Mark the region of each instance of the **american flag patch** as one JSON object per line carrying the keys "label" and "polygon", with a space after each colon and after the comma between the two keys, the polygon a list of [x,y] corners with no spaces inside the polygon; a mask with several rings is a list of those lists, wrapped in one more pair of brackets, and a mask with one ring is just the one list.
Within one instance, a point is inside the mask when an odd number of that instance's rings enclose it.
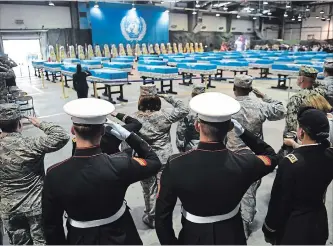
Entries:
{"label": "american flag patch", "polygon": [[147,164],[146,160],[142,159],[143,158],[139,158],[133,157],[134,160],[138,162],[141,166],[147,166]]}
{"label": "american flag patch", "polygon": [[266,166],[270,166],[271,165],[271,161],[269,157],[261,155],[256,156],[263,161]]}

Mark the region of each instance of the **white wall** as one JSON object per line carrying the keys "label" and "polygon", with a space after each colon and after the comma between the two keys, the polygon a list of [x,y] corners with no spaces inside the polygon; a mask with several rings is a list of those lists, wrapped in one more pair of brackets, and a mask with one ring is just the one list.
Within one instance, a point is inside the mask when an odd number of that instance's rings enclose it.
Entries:
{"label": "white wall", "polygon": [[[71,24],[70,7],[45,6],[29,5],[4,4],[0,4],[0,29],[41,29],[43,25],[44,29],[61,28],[71,28]],[[15,20],[23,20],[25,24],[19,25],[15,24]]]}
{"label": "white wall", "polygon": [[289,40],[298,40],[300,39],[301,31],[299,22],[294,24],[286,24],[285,27],[284,38],[282,39]]}
{"label": "white wall", "polygon": [[232,19],[231,28],[231,32],[237,32],[248,33],[252,33],[254,31],[253,28],[253,21],[247,20],[236,19]]}
{"label": "white wall", "polygon": [[220,17],[208,15],[203,15],[202,27],[206,26],[205,27],[207,28],[202,28],[201,32],[202,31],[209,32],[226,32],[226,18],[224,17]]}
{"label": "white wall", "polygon": [[319,39],[324,40],[322,39],[327,39],[328,30],[329,30],[329,37],[328,37],[330,40],[333,36],[332,23],[331,25],[329,21],[323,21],[319,18],[320,19],[316,19],[315,17],[311,17],[308,19],[303,21],[302,26],[302,40],[305,40],[309,38],[313,35],[315,39]]}
{"label": "white wall", "polygon": [[262,33],[265,38],[268,39],[278,39],[279,29],[279,25],[269,24],[267,24],[263,23],[263,29]]}
{"label": "white wall", "polygon": [[175,13],[169,13],[169,30],[174,31],[188,31],[188,19],[187,14]]}

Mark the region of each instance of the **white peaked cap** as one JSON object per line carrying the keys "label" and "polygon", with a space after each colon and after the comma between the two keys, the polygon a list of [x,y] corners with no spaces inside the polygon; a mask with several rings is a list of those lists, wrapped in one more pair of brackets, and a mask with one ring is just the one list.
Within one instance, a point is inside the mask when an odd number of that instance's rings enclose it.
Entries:
{"label": "white peaked cap", "polygon": [[199,119],[208,122],[224,122],[230,120],[232,115],[238,112],[241,107],[238,101],[233,98],[222,93],[216,92],[207,92],[196,96],[192,98],[189,105],[192,110],[198,114]]}
{"label": "white peaked cap", "polygon": [[82,98],[84,99],[79,99],[71,101],[64,105],[63,109],[68,115],[72,116],[73,123],[91,125],[104,124],[106,121],[106,116],[115,110],[115,106],[111,103],[107,101],[99,99],[93,98]]}

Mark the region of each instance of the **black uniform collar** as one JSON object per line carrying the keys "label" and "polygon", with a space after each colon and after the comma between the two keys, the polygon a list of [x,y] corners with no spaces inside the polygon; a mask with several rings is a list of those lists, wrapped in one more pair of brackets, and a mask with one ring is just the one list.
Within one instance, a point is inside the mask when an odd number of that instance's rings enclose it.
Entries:
{"label": "black uniform collar", "polygon": [[226,149],[226,147],[223,143],[217,142],[199,142],[198,147],[198,149],[214,151],[222,150]]}
{"label": "black uniform collar", "polygon": [[99,145],[95,146],[94,146],[86,148],[76,148],[74,155],[74,157],[88,157],[100,154],[102,153],[102,151]]}

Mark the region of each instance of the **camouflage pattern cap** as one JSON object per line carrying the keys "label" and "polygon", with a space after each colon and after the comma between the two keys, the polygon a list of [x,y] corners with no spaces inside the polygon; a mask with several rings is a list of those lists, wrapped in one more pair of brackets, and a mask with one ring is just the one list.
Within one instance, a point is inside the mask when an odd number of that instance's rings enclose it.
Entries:
{"label": "camouflage pattern cap", "polygon": [[11,103],[6,103],[4,104],[0,104],[0,123],[2,123],[15,120],[20,119],[21,115],[19,105]]}
{"label": "camouflage pattern cap", "polygon": [[234,78],[234,85],[238,87],[245,88],[252,88],[252,85],[253,77],[248,75],[236,75]]}
{"label": "camouflage pattern cap", "polygon": [[198,95],[204,93],[206,89],[205,86],[201,85],[194,85],[192,90],[192,94],[194,94]]}
{"label": "camouflage pattern cap", "polygon": [[312,67],[306,66],[301,66],[299,72],[299,76],[303,76],[316,79],[317,78],[318,70]]}
{"label": "camouflage pattern cap", "polygon": [[141,85],[140,88],[140,96],[153,96],[157,95],[157,90],[156,85]]}
{"label": "camouflage pattern cap", "polygon": [[326,59],[324,63],[324,68],[327,69],[333,69],[333,60],[331,57],[330,59]]}

